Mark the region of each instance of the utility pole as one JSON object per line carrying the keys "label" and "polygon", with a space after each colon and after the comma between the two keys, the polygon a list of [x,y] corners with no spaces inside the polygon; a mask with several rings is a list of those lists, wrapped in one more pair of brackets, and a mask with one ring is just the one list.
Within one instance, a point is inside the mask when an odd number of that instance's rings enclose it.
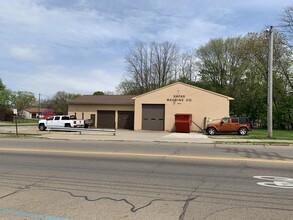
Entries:
{"label": "utility pole", "polygon": [[38,110],[38,119],[40,119],[40,104],[41,106],[40,102],[40,98],[41,94],[39,92],[39,98],[38,103],[39,101]]}
{"label": "utility pole", "polygon": [[268,95],[267,99],[268,103],[267,114],[267,124],[268,134],[268,138],[272,138],[273,134],[273,125],[272,121],[273,101],[273,78],[272,74],[273,62],[273,26],[270,26],[270,27],[267,31],[269,35],[269,47],[268,66]]}
{"label": "utility pole", "polygon": [[18,112],[17,114],[17,109],[13,109],[14,116],[16,128],[16,136],[18,136],[18,127],[17,120],[17,116]]}

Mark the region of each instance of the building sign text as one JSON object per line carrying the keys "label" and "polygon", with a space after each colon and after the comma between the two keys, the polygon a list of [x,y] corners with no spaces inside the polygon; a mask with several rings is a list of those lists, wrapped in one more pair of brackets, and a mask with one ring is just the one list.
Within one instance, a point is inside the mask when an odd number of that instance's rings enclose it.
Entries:
{"label": "building sign text", "polygon": [[167,101],[178,102],[185,102],[183,101],[188,102],[192,102],[192,99],[190,98],[186,98],[186,96],[184,95],[173,95],[173,98],[167,98]]}

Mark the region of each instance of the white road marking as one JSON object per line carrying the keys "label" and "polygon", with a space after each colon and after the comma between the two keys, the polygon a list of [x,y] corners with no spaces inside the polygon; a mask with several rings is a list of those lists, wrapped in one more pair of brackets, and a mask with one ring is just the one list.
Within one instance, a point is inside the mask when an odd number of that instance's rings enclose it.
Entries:
{"label": "white road marking", "polygon": [[293,179],[291,178],[284,177],[270,176],[254,176],[255,179],[267,180],[271,182],[259,182],[256,184],[263,186],[271,187],[275,188],[292,189],[293,189]]}

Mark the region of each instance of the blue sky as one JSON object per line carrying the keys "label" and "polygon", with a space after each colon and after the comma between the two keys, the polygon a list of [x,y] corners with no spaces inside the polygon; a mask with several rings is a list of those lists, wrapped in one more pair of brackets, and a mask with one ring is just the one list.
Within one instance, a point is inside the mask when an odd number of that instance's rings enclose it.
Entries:
{"label": "blue sky", "polygon": [[211,38],[235,37],[250,32],[260,32],[268,25],[278,25],[281,13],[288,6],[292,6],[292,0],[161,0],[53,0],[0,0],[0,77],[5,85],[13,91],[29,91],[36,94],[41,93],[43,98],[50,97],[58,91],[65,91],[70,93],[91,94],[95,91],[114,91],[125,74],[125,63],[124,59],[130,48],[138,41],[155,41],[159,42],[168,41],[175,43],[183,50],[191,50],[204,44]]}

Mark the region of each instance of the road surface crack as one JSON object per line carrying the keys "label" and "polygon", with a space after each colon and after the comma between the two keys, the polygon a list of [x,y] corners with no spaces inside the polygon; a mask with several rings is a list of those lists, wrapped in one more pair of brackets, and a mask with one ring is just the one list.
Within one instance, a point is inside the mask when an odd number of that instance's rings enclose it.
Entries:
{"label": "road surface crack", "polygon": [[184,205],[183,208],[181,215],[179,216],[179,220],[183,220],[185,217],[186,212],[190,202],[196,199],[198,197],[192,197],[194,198],[189,198],[186,200]]}
{"label": "road surface crack", "polygon": [[81,198],[89,202],[94,202],[104,200],[108,200],[116,202],[123,202],[127,204],[131,207],[130,210],[130,211],[134,213],[137,212],[142,209],[146,208],[150,206],[155,202],[184,202],[188,204],[184,206],[187,208],[185,209],[187,209],[189,202],[195,199],[196,198],[189,198],[186,200],[179,200],[165,199],[157,198],[159,199],[154,199],[149,202],[145,205],[138,207],[137,207],[126,199],[116,199],[109,197],[101,197],[93,199],[91,199],[87,196],[80,195],[76,195],[69,191],[53,189],[49,189],[47,188],[46,190],[58,192],[62,192],[68,194],[73,197],[76,198]]}
{"label": "road surface crack", "polygon": [[59,190],[54,190],[52,191],[57,191],[66,193],[75,198],[82,198],[87,201],[90,202],[94,202],[102,200],[108,200],[116,202],[123,202],[127,204],[131,207],[130,210],[130,211],[134,213],[149,206],[154,202],[159,201],[164,201],[161,199],[155,199],[150,201],[150,202],[143,206],[139,207],[137,207],[126,199],[116,199],[109,197],[102,197],[94,199],[91,199],[87,197],[89,196],[75,195],[72,192]]}
{"label": "road surface crack", "polygon": [[27,190],[39,183],[43,181],[44,180],[40,180],[38,181],[37,181],[31,184],[26,185],[22,187],[17,187],[17,191],[16,189],[15,191],[0,197],[0,201],[1,200],[8,197],[18,193],[22,191]]}
{"label": "road surface crack", "polygon": [[195,188],[188,196],[188,197],[185,201],[184,205],[182,209],[182,211],[179,217],[179,220],[184,220],[187,209],[191,201],[192,201],[199,197],[199,196],[192,197],[193,194],[197,191],[199,187],[205,183],[205,179],[203,178],[199,184]]}

